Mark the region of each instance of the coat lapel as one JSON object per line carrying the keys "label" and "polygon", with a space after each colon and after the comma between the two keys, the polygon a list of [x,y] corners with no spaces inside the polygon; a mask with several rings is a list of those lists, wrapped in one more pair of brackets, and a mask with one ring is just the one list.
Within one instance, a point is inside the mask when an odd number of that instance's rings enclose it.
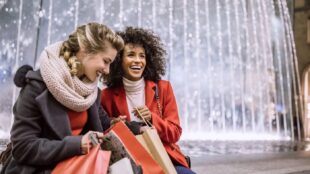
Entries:
{"label": "coat lapel", "polygon": [[[127,116],[127,120],[130,121],[130,116],[127,103],[125,90],[123,86],[122,87],[118,87],[115,91],[114,89],[115,101],[116,107],[120,114],[126,115]],[[145,83],[145,102],[146,106],[150,108],[151,105],[154,100],[155,92],[155,83],[151,81],[146,80]]]}
{"label": "coat lapel", "polygon": [[88,110],[88,120],[89,128],[92,130],[103,131],[103,130],[100,119],[97,118],[99,118],[98,111],[99,109],[98,108],[99,106],[95,104],[93,104]]}
{"label": "coat lapel", "polygon": [[152,81],[146,80],[145,85],[145,103],[148,108],[151,108],[151,105],[154,100],[155,92],[155,86],[156,84]]}
{"label": "coat lapel", "polygon": [[66,136],[71,135],[71,132],[69,119],[67,113],[67,109],[58,102],[48,91],[49,90],[45,90],[44,92],[37,97],[36,98],[38,105],[42,112],[43,116],[50,127],[56,134],[60,139],[64,138]]}
{"label": "coat lapel", "polygon": [[125,115],[127,116],[127,120],[130,121],[130,114],[129,114],[127,102],[126,95],[124,87],[120,87],[116,89],[114,95],[115,93],[115,99],[116,107],[120,114]]}

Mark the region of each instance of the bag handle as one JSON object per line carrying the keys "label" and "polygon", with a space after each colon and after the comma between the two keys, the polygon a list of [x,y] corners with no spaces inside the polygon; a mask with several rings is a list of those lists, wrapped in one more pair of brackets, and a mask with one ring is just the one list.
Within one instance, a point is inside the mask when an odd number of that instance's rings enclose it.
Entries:
{"label": "bag handle", "polygon": [[158,109],[161,119],[163,117],[162,112],[162,110],[159,99],[159,94],[158,85],[156,82],[155,87],[155,97],[157,104]]}
{"label": "bag handle", "polygon": [[[143,122],[149,127],[153,127],[152,123],[148,120],[147,120],[143,117],[141,116]],[[142,115],[141,113],[138,109],[134,109],[139,113],[137,114]]]}
{"label": "bag handle", "polygon": [[[155,87],[155,97],[157,104],[158,112],[159,112],[161,119],[162,117],[162,111],[159,99],[159,94],[158,85],[156,82]],[[143,122],[148,126],[151,127],[153,127],[152,123],[149,121],[144,119],[146,118],[142,117]],[[138,109],[134,109],[139,113],[137,114],[142,115]]]}
{"label": "bag handle", "polygon": [[99,144],[100,144],[96,133],[93,132],[89,134],[89,139],[93,146],[95,146]]}
{"label": "bag handle", "polygon": [[98,145],[99,144],[100,144],[96,133],[92,132],[88,135],[88,136],[86,140],[87,144],[87,155],[90,151],[90,143],[94,146]]}

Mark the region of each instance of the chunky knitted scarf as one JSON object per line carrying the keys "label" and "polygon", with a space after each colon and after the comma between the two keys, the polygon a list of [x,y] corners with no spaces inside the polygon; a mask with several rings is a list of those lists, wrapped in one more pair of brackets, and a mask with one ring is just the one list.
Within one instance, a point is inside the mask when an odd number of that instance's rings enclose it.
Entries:
{"label": "chunky knitted scarf", "polygon": [[95,101],[97,97],[98,90],[97,86],[98,82],[98,77],[95,82],[83,81],[75,76],[72,77],[70,73],[69,68],[66,62],[63,57],[59,57],[59,54],[62,43],[58,42],[45,48],[40,57],[40,71],[43,79],[48,89],[58,102],[70,109],[77,112],[86,111]]}

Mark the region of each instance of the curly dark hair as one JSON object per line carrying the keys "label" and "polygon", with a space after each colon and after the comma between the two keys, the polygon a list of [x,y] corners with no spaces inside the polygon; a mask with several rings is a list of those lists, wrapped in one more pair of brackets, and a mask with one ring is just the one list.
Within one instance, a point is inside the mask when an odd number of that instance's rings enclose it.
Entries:
{"label": "curly dark hair", "polygon": [[[125,45],[128,44],[139,45],[143,47],[145,51],[146,57],[146,66],[142,75],[145,80],[150,80],[156,82],[161,79],[161,76],[165,75],[166,61],[165,57],[166,55],[166,51],[160,39],[153,31],[140,28],[128,27],[122,32],[116,32],[123,38]],[[110,67],[110,73],[107,79],[106,83],[108,87],[116,87],[122,85],[122,78],[123,74],[122,65],[122,60],[124,49],[117,54],[117,55],[114,61]]]}

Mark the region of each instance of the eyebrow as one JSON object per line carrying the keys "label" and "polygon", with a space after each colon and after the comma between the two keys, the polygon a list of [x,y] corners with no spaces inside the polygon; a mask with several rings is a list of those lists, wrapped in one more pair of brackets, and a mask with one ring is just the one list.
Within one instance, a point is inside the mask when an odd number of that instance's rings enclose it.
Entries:
{"label": "eyebrow", "polygon": [[[134,51],[130,50],[126,52],[128,54],[133,53],[137,53]],[[144,54],[145,56],[145,52],[142,52],[140,53],[137,54]]]}

